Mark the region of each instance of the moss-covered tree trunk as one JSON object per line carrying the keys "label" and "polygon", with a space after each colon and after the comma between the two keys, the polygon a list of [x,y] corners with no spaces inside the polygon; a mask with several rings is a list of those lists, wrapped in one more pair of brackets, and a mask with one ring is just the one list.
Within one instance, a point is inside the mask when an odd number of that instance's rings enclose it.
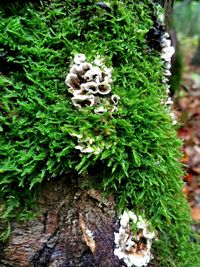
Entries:
{"label": "moss-covered tree trunk", "polygon": [[[36,6],[22,3],[15,8],[7,5],[1,7],[2,19],[0,41],[2,45],[0,58],[1,84],[4,91],[2,106],[2,166],[0,179],[2,192],[1,219],[0,230],[12,229],[8,239],[0,244],[0,266],[26,267],[37,266],[65,267],[94,266],[110,267],[129,266],[115,251],[116,237],[114,233],[118,233],[121,225],[128,231],[134,231],[135,215],[131,214],[134,224],[130,227],[127,222],[127,213],[119,223],[118,214],[125,209],[135,208],[138,214],[143,213],[152,223],[158,234],[158,244],[152,247],[153,258],[144,266],[175,266],[185,254],[184,250],[188,240],[188,212],[181,207],[187,208],[181,193],[181,183],[179,179],[181,172],[178,160],[173,158],[178,154],[179,141],[172,142],[176,132],[172,129],[169,113],[162,105],[160,96],[165,97],[165,87],[162,82],[163,74],[163,65],[158,54],[163,28],[157,23],[155,3],[148,1],[113,1],[109,4],[93,1],[57,1],[40,1]],[[74,53],[88,53],[94,58],[93,52],[106,58],[114,66],[114,82],[123,104],[117,116],[114,112],[108,115],[90,114],[91,109],[83,109],[82,113],[74,110],[62,81],[66,73],[64,67],[68,68]],[[132,251],[127,247],[128,254],[140,255],[148,244],[139,231],[136,242],[136,250]],[[36,194],[33,210],[38,214],[30,221],[20,222],[16,217],[24,218],[31,209],[30,195]],[[85,141],[94,143],[90,133],[105,137],[96,140],[102,154],[89,147],[81,147]],[[164,0],[159,2],[163,9],[167,23],[171,13],[171,0]],[[80,129],[83,143],[76,144]],[[149,228],[146,235],[152,234]],[[16,216],[16,210],[22,213]],[[180,256],[177,251],[180,245]],[[77,77],[73,74],[67,77]],[[67,85],[72,81],[66,80]],[[75,86],[81,86],[75,82]],[[131,25],[133,19],[135,24]]]}
{"label": "moss-covered tree trunk", "polygon": [[[60,267],[62,266],[79,267],[83,266],[88,267],[92,266],[97,267],[116,267],[125,266],[114,253],[114,232],[119,231],[119,225],[117,218],[114,195],[105,198],[100,190],[92,189],[81,189],[83,180],[88,178],[78,177],[64,177],[60,180],[46,181],[42,186],[37,205],[39,212],[39,216],[30,221],[22,223],[16,222],[12,222],[12,230],[9,238],[6,243],[2,244],[0,250],[0,266],[28,267],[33,266],[37,267],[42,266]],[[166,22],[170,17],[172,4],[170,0],[165,0],[161,3],[165,10]],[[90,236],[89,232],[94,234]],[[152,263],[148,266],[154,266]]]}
{"label": "moss-covered tree trunk", "polygon": [[[33,266],[37,267],[48,266],[55,267],[68,266],[73,267],[90,266],[115,267],[126,266],[118,257],[114,255],[114,232],[119,231],[119,224],[117,218],[114,196],[106,197],[103,196],[101,190],[91,189],[83,189],[82,185],[87,178],[71,176],[56,180],[43,183],[37,203],[37,207],[39,211],[39,215],[30,221],[21,223],[16,221],[11,222],[11,233],[8,240],[0,245],[0,267],[7,267],[11,266],[16,267],[29,267]],[[164,0],[161,4],[165,9],[165,19],[167,23],[170,17],[172,4],[170,0]],[[6,226],[2,224],[1,226],[2,230]],[[96,172],[102,172],[99,168]],[[153,263],[147,266],[155,266]]]}

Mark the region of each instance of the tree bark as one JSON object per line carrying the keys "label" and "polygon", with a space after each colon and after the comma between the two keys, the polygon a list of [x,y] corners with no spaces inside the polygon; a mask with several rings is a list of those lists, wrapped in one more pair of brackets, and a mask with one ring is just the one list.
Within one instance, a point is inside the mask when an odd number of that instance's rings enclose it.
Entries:
{"label": "tree bark", "polygon": [[118,226],[113,195],[107,198],[103,198],[101,192],[93,189],[85,190],[80,188],[77,181],[75,183],[74,178],[70,179],[66,177],[59,181],[52,181],[47,183],[41,191],[41,197],[38,206],[40,210],[40,215],[33,220],[26,223],[22,223],[12,222],[12,228],[13,230],[9,238],[8,242],[2,245],[0,253],[0,266],[52,266],[78,266],[121,266],[118,258],[114,256],[113,252],[114,242],[114,234],[117,230]]}

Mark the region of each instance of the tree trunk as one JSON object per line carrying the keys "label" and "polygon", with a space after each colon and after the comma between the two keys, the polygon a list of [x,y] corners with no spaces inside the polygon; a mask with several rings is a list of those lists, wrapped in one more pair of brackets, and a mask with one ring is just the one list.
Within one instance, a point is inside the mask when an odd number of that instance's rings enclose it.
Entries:
{"label": "tree trunk", "polygon": [[192,66],[193,65],[195,65],[199,66],[200,64],[200,38],[199,36],[198,45],[196,51],[191,61]]}
{"label": "tree trunk", "polygon": [[92,189],[86,190],[80,188],[77,181],[73,178],[71,180],[63,178],[61,181],[51,181],[42,189],[39,203],[40,215],[32,221],[25,223],[19,223],[13,222],[12,226],[13,230],[7,243],[1,247],[0,256],[0,266],[80,266],[121,266],[118,259],[113,255],[114,239],[114,232],[118,230],[115,209],[114,198],[111,196],[103,200],[102,193]]}
{"label": "tree trunk", "polygon": [[[4,243],[0,245],[0,267],[29,267],[33,266],[38,267],[46,266],[57,267],[61,266],[78,267],[84,266],[115,267],[125,266],[114,253],[114,232],[117,232],[119,228],[115,206],[114,196],[110,196],[105,199],[100,191],[92,189],[82,189],[80,186],[82,177],[74,178],[76,177],[68,178],[64,177],[60,180],[52,180],[45,183],[41,191],[38,205],[39,215],[31,221],[23,223],[17,222],[11,222],[12,230],[9,239]],[[163,0],[161,5],[165,7],[166,22],[168,22],[170,17],[172,0]]]}

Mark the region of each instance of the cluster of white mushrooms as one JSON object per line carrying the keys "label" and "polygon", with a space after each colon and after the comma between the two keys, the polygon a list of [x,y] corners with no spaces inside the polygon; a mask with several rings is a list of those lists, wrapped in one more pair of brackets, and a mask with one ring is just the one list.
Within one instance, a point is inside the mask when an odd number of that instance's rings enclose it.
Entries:
{"label": "cluster of white mushrooms", "polygon": [[[141,216],[137,217],[132,211],[123,211],[125,212],[121,215],[119,233],[115,233],[115,247],[114,254],[124,261],[125,264],[129,267],[134,266],[138,267],[147,266],[151,259],[153,258],[150,251],[151,250],[152,242],[155,237],[155,232],[149,231],[149,227],[147,223],[143,220]],[[133,226],[134,224],[136,227],[136,232],[134,235]]]}
{"label": "cluster of white mushrooms", "polygon": [[114,112],[118,110],[117,105],[118,107],[119,96],[115,94],[111,94],[112,74],[112,68],[105,67],[103,60],[98,57],[94,60],[93,64],[86,61],[86,56],[83,54],[76,54],[74,58],[74,64],[71,66],[70,71],[66,78],[65,82],[68,87],[68,92],[74,96],[71,99],[74,106],[78,109],[82,109],[87,106],[95,106],[94,113],[101,114],[105,112]]}
{"label": "cluster of white mushrooms", "polygon": [[78,141],[78,145],[75,146],[75,149],[80,150],[81,153],[91,153],[95,155],[100,154],[105,148],[108,149],[112,147],[112,144],[104,141],[105,140],[102,140],[101,136],[96,135],[98,136],[92,137],[92,135],[88,132],[83,133],[85,134],[79,134],[73,133],[70,135],[76,137]]}
{"label": "cluster of white mushrooms", "polygon": [[[169,92],[170,87],[169,83],[169,79],[171,75],[171,70],[170,72],[171,66],[171,61],[172,57],[175,52],[175,48],[171,45],[170,35],[166,32],[165,32],[162,37],[161,44],[162,48],[161,53],[161,59],[163,60],[164,64],[164,76],[162,81],[165,85],[166,89],[166,92],[168,97],[166,101],[161,101],[161,103],[167,106],[169,110],[171,118],[172,118],[172,124],[174,125],[177,123],[175,114],[171,111],[171,107],[173,103],[173,102],[170,96],[169,97],[170,90]],[[156,15],[159,23],[164,27],[165,27],[165,20],[164,13],[162,8],[158,3],[157,7],[157,11]]]}
{"label": "cluster of white mushrooms", "polygon": [[[166,87],[167,95],[169,95],[170,90],[169,92],[170,85],[168,84],[171,73],[170,68],[171,70],[171,59],[175,51],[174,47],[171,44],[171,42],[169,34],[167,32],[163,34],[161,46],[162,45],[161,57],[164,62],[164,72],[163,83],[164,83]],[[170,113],[170,117],[171,115],[173,125],[175,125],[177,123],[176,118],[174,114],[171,110],[171,106],[173,103],[171,97],[168,97],[167,101],[164,102],[165,105],[169,107]]]}
{"label": "cluster of white mushrooms", "polygon": [[171,42],[169,34],[167,32],[163,34],[162,41],[161,45],[162,45],[161,57],[164,61],[164,74],[163,83],[165,83],[167,88],[167,92],[169,93],[169,88],[168,81],[169,83],[169,78],[171,75],[170,68],[171,70],[171,59],[174,53],[175,53],[175,49],[174,48],[171,44]]}
{"label": "cluster of white mushrooms", "polygon": [[[86,56],[83,54],[76,54],[74,58],[73,63],[67,76],[65,82],[68,87],[68,92],[73,95],[71,98],[73,104],[78,110],[82,110],[86,107],[90,107],[94,106],[94,112],[97,114],[102,114],[106,112],[112,113],[118,111],[118,104],[120,97],[117,95],[111,93],[112,77],[112,68],[105,67],[104,60],[97,56],[92,64],[86,61]],[[90,153],[97,154],[101,153],[104,148],[108,148],[109,144],[108,144],[99,136],[95,136],[89,132],[85,132],[84,134],[72,133],[71,135],[76,137],[78,140],[78,145],[74,147],[82,153]]]}

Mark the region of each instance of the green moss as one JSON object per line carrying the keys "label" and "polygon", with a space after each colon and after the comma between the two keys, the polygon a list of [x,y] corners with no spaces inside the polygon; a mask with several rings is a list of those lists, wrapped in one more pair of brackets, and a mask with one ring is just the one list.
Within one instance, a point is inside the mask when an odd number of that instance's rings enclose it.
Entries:
{"label": "green moss", "polygon": [[[194,258],[190,253],[197,250],[190,241],[190,223],[188,207],[181,191],[182,183],[180,178],[182,174],[179,149],[181,145],[172,126],[168,111],[160,104],[160,100],[166,98],[164,85],[162,85],[162,64],[159,54],[155,52],[149,53],[145,36],[152,24],[149,1],[113,1],[111,14],[96,6],[94,0],[55,1],[43,1],[36,5],[29,3],[0,6],[0,47],[2,67],[0,79],[1,111],[0,115],[1,125],[0,152],[0,183],[3,219],[30,217],[32,203],[42,181],[69,173],[85,173],[100,165],[102,171],[98,176],[99,186],[108,193],[115,193],[119,212],[128,207],[145,216],[159,232],[159,240],[155,244],[155,266],[193,266],[183,263]],[[90,61],[98,55],[104,57],[108,66],[113,66],[113,92],[120,96],[119,111],[112,117],[106,113],[100,116],[92,113],[90,107],[83,112],[77,111],[73,107],[64,81],[73,55],[78,52],[86,54]],[[88,154],[81,157],[75,147],[78,141],[70,135],[75,132],[93,136],[97,134],[101,137],[97,143],[103,141],[109,146],[99,155]]]}

